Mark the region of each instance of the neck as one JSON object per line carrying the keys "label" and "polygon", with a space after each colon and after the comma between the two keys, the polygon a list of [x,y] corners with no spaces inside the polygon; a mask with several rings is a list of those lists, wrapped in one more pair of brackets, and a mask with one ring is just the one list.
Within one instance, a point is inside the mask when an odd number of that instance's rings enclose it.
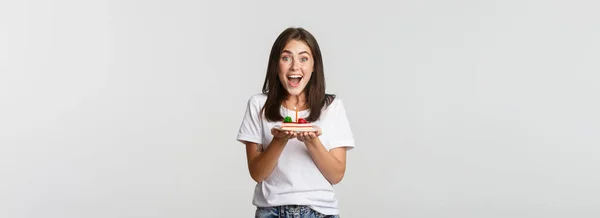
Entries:
{"label": "neck", "polygon": [[294,109],[295,106],[298,110],[302,110],[306,109],[306,97],[304,93],[304,92],[299,95],[288,95],[285,101],[285,105],[290,109]]}
{"label": "neck", "polygon": [[302,104],[306,102],[306,96],[303,91],[300,95],[288,95],[286,99],[286,101],[290,103],[295,105],[296,104]]}

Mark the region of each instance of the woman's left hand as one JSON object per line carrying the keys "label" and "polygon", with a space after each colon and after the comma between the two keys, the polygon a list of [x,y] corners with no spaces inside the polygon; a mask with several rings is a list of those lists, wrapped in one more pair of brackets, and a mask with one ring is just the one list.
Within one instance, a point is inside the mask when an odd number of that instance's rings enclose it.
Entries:
{"label": "woman's left hand", "polygon": [[317,130],[318,131],[312,132],[301,132],[297,134],[296,138],[300,141],[304,142],[305,143],[312,143],[315,139],[316,141],[321,134],[322,134],[322,131],[320,127],[314,126]]}

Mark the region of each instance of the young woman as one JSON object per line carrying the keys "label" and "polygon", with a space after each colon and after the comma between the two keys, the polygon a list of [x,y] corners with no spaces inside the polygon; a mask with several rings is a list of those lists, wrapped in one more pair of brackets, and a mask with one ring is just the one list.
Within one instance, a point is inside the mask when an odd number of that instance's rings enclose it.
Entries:
{"label": "young woman", "polygon": [[[251,96],[247,104],[247,108],[236,139],[245,144],[248,164],[251,177],[257,182],[252,203],[257,207],[255,218],[277,217],[339,217],[338,205],[333,186],[342,180],[346,167],[346,151],[354,147],[353,135],[341,100],[334,95],[325,93],[325,81],[323,63],[320,49],[315,38],[307,31],[302,28],[288,28],[281,33],[272,46],[266,76],[261,93]],[[281,131],[277,126],[288,116],[295,120],[302,118],[314,125],[315,131],[303,132]]]}

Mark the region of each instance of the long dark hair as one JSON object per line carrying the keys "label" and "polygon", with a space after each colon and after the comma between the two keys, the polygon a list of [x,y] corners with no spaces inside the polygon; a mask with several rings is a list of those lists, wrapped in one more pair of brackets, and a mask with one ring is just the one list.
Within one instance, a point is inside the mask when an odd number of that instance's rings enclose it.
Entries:
{"label": "long dark hair", "polygon": [[321,51],[317,42],[313,35],[304,29],[291,27],[284,30],[275,41],[273,45],[270,53],[266,75],[262,90],[262,93],[268,96],[265,104],[262,110],[264,111],[266,119],[270,121],[282,121],[283,117],[280,112],[281,105],[287,96],[287,92],[283,86],[278,76],[279,66],[278,67],[280,56],[282,51],[290,40],[299,40],[305,42],[311,50],[314,61],[314,68],[311,78],[304,89],[305,94],[307,99],[306,103],[309,109],[309,116],[305,119],[311,123],[319,119],[323,108],[327,107],[335,99],[335,95],[325,93],[325,83],[324,70]]}

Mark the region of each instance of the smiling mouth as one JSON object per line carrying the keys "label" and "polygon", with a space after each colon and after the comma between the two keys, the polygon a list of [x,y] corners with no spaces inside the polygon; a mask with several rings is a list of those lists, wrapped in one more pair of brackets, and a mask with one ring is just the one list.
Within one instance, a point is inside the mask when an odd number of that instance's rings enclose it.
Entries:
{"label": "smiling mouth", "polygon": [[288,83],[293,87],[295,87],[299,86],[300,82],[301,81],[303,77],[299,75],[292,75],[287,77],[288,81]]}

